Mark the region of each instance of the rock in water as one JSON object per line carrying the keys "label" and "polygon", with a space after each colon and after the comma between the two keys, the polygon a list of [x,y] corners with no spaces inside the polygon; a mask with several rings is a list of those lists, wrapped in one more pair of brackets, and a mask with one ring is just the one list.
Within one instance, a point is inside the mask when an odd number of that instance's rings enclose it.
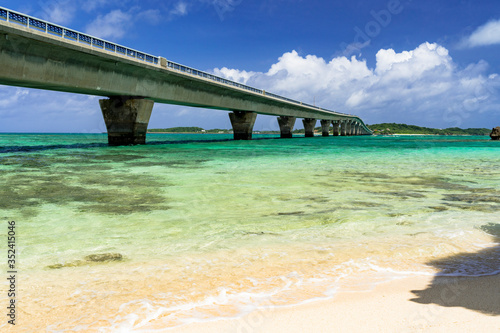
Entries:
{"label": "rock in water", "polygon": [[86,260],[76,260],[72,262],[61,264],[60,263],[52,265],[47,266],[47,268],[54,269],[58,269],[66,267],[76,267],[88,265],[94,263],[101,263],[113,261],[119,261],[123,259],[123,256],[119,253],[104,253],[100,254],[95,254],[89,255],[84,258]]}
{"label": "rock in water", "polygon": [[117,261],[122,260],[122,255],[118,253],[105,253],[103,254],[97,254],[89,255],[85,257],[85,260],[94,262],[98,262]]}
{"label": "rock in water", "polygon": [[494,140],[500,140],[500,126],[497,127],[492,129],[492,131],[490,135],[491,139]]}

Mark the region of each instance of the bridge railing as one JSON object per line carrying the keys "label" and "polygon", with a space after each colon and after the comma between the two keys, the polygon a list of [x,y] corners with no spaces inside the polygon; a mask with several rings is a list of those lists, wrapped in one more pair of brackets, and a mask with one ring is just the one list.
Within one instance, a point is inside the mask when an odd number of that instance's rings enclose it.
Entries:
{"label": "bridge railing", "polygon": [[[160,57],[152,55],[136,50],[99,38],[70,29],[24,14],[1,7],[0,8],[0,20],[18,24],[26,27],[71,41],[82,43],[94,48],[132,58],[138,61],[160,66]],[[240,83],[233,81],[199,70],[167,60],[167,68],[171,70],[176,70],[184,73],[242,89],[258,94],[276,99],[322,111],[330,112],[339,115],[352,117],[352,115],[338,112],[334,112],[318,107],[275,94]]]}
{"label": "bridge railing", "polygon": [[85,44],[95,48],[123,55],[145,62],[158,65],[159,61],[159,57],[148,54],[114,43],[79,32],[36,18],[20,13],[4,8],[0,7],[0,20],[18,24],[32,29],[69,40]]}

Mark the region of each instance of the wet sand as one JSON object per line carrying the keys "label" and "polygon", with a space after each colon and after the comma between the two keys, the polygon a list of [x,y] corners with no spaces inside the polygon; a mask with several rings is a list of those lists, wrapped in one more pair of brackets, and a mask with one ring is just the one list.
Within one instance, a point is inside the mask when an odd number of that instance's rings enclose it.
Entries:
{"label": "wet sand", "polygon": [[367,292],[343,292],[328,300],[312,302],[296,306],[258,310],[238,319],[223,320],[207,323],[194,323],[170,331],[183,333],[206,332],[500,332],[500,275],[479,277],[413,277],[384,283]]}

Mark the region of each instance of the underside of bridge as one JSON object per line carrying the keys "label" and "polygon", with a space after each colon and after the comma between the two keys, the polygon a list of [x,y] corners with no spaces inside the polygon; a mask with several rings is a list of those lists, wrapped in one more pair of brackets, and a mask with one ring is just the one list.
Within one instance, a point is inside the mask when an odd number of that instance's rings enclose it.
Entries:
{"label": "underside of bridge", "polygon": [[[112,146],[131,145],[146,144],[146,135],[149,121],[154,105],[154,101],[145,98],[130,96],[114,96],[107,99],[101,99],[99,102],[106,126],[108,135],[108,144]],[[229,115],[233,130],[234,140],[252,140],[253,129],[257,115],[255,112],[233,111]],[[336,121],[326,120],[321,120],[321,128],[322,136],[329,136],[330,132],[330,125],[333,125],[333,136],[365,135],[369,134],[360,125],[362,124],[349,120],[340,120]],[[292,138],[296,117],[286,116],[279,116],[277,118],[280,129],[280,138]],[[305,137],[315,137],[314,131],[317,121],[315,118],[305,118],[302,120],[305,131]]]}

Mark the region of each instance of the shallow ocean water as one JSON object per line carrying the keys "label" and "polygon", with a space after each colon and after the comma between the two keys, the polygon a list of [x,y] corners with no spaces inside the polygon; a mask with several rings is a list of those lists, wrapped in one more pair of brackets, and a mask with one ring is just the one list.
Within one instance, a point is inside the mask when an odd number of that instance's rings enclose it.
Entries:
{"label": "shallow ocean water", "polygon": [[[330,297],[340,290],[362,291],[384,281],[407,276],[436,274],[462,276],[488,275],[500,272],[500,240],[500,146],[486,137],[423,136],[295,138],[290,140],[257,134],[253,141],[232,141],[230,135],[189,135],[161,134],[149,135],[147,146],[107,147],[105,134],[0,134],[0,215],[5,224],[2,236],[6,240],[6,221],[16,220],[18,236],[20,305],[19,326],[27,331],[139,331],[160,330],[190,322],[240,315],[255,308],[295,304],[317,298]],[[87,260],[86,256],[105,253],[120,254],[121,260],[98,262]]]}

